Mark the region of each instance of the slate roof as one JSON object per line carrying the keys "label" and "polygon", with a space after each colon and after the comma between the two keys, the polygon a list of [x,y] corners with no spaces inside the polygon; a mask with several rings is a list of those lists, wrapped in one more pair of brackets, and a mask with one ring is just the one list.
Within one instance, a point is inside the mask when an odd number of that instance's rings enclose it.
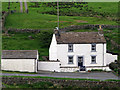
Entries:
{"label": "slate roof", "polygon": [[36,59],[37,57],[37,55],[38,51],[36,50],[2,50],[2,59]]}
{"label": "slate roof", "polygon": [[67,32],[65,33],[61,33],[60,36],[57,36],[56,34],[56,39],[58,44],[71,44],[69,43],[74,44],[82,44],[97,43],[106,43],[106,41],[103,34],[103,36],[102,36],[97,33],[99,32]]}

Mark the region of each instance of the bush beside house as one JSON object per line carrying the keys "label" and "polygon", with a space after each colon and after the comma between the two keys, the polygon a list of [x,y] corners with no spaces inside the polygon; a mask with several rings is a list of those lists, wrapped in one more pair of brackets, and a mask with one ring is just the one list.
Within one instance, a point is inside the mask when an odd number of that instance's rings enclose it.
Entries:
{"label": "bush beside house", "polygon": [[115,60],[115,62],[111,62],[109,65],[110,69],[111,69],[115,72],[119,74],[120,70],[120,60]]}

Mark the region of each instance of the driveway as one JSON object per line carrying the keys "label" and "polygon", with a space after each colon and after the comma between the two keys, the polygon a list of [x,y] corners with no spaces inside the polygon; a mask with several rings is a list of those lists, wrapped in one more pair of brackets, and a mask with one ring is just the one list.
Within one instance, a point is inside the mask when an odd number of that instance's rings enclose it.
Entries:
{"label": "driveway", "polygon": [[18,74],[12,73],[14,74],[10,73],[4,73],[0,74],[0,75],[9,76],[42,76],[51,77],[66,78],[77,78],[92,79],[97,79],[101,80],[114,79],[118,80],[119,79],[120,81],[120,77],[118,77],[111,72],[89,72],[91,73],[87,72],[73,72],[75,73],[67,72],[58,72],[52,73],[54,72],[48,72],[38,71],[38,74]]}
{"label": "driveway", "polygon": [[92,79],[106,80],[109,79],[117,79],[115,80],[120,79],[120,77],[119,77],[115,75],[111,72],[76,72],[72,73],[70,72],[66,72],[52,73],[48,72],[38,71],[39,74],[45,75],[49,75],[51,77],[56,77],[69,78],[79,78]]}

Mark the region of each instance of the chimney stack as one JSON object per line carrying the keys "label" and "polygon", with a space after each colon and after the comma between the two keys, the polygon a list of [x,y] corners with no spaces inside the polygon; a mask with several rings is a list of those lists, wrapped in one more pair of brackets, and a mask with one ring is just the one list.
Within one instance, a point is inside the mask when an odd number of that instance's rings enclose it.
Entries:
{"label": "chimney stack", "polygon": [[98,34],[102,36],[103,36],[104,33],[103,32],[102,26],[100,25],[99,24]]}
{"label": "chimney stack", "polygon": [[55,30],[54,28],[54,32],[56,36],[60,36],[59,28],[57,26]]}

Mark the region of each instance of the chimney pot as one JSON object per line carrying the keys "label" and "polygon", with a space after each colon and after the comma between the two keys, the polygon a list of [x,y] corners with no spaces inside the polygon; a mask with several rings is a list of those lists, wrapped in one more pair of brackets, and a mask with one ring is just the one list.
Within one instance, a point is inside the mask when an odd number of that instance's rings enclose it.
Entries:
{"label": "chimney pot", "polygon": [[54,31],[55,35],[60,36],[59,28],[57,26],[55,30],[54,28]]}
{"label": "chimney pot", "polygon": [[99,27],[98,31],[99,35],[103,36],[103,30],[101,25],[99,25]]}

